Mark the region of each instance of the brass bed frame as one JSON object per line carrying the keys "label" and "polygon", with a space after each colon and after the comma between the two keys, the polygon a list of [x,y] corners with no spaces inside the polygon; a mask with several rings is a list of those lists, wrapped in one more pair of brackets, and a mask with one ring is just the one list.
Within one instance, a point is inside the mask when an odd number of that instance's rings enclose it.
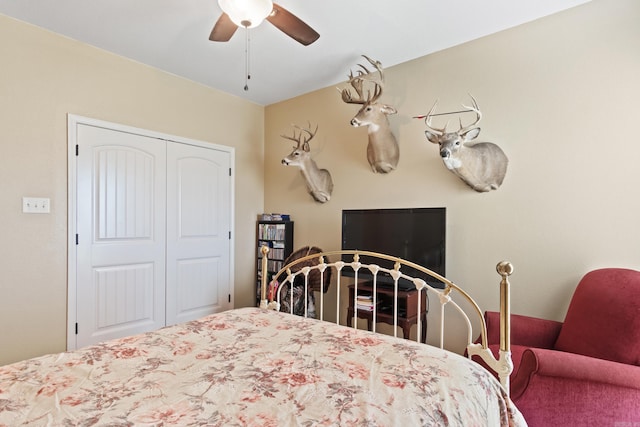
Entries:
{"label": "brass bed frame", "polygon": [[[273,278],[286,277],[279,283],[272,281],[264,273],[261,280],[261,299],[260,306],[265,309],[280,310],[281,290],[293,283],[298,275],[304,278],[304,297],[306,301],[310,291],[309,274],[314,270],[320,273],[321,282],[328,269],[333,269],[337,288],[335,305],[336,323],[340,324],[340,291],[342,286],[341,271],[349,268],[354,274],[353,329],[358,327],[357,317],[358,313],[355,299],[358,293],[359,278],[357,273],[364,271],[373,276],[373,299],[372,324],[375,332],[377,310],[376,291],[378,274],[382,272],[393,279],[394,294],[397,302],[398,283],[401,278],[410,281],[419,293],[430,292],[438,298],[441,307],[440,314],[440,348],[444,348],[445,306],[453,306],[465,322],[467,330],[466,347],[468,357],[479,356],[489,368],[495,371],[505,391],[509,394],[509,377],[513,369],[510,347],[510,284],[508,278],[513,273],[513,266],[508,262],[504,261],[497,264],[496,269],[501,278],[500,285],[500,347],[497,359],[488,347],[486,323],[482,312],[478,305],[468,293],[446,278],[422,266],[396,257],[369,251],[343,250],[317,253],[299,258],[284,266]],[[444,284],[444,289],[434,288],[423,279],[410,276],[401,270],[403,266],[411,268],[428,275]],[[473,323],[468,314],[454,299],[455,295],[459,296],[471,306],[472,317],[478,326],[479,342],[473,342]],[[267,272],[269,247],[262,247],[262,271]],[[394,335],[397,336],[398,316],[398,304],[394,301],[393,318]],[[319,319],[324,321],[324,293],[320,291]],[[422,325],[421,316],[418,315],[416,341],[420,342]],[[382,260],[393,262],[393,269],[382,267],[375,263]],[[417,313],[421,313],[422,297],[417,297]],[[361,255],[374,261],[363,264],[360,260]],[[343,262],[344,254],[353,257],[351,262]],[[293,292],[289,292],[291,300],[290,309],[293,314]],[[304,317],[308,315],[305,303]],[[335,256],[337,261],[328,261]]]}

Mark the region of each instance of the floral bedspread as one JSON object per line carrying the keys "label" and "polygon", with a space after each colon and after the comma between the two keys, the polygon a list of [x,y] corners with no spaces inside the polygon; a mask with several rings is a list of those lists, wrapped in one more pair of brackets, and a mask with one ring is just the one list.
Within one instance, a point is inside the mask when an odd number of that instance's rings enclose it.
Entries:
{"label": "floral bedspread", "polygon": [[460,356],[431,346],[282,313],[254,308],[243,308],[212,315],[198,320],[148,333],[112,341],[71,352],[49,355],[0,367],[0,426],[283,426],[515,426],[526,425],[521,415],[504,393],[496,380],[478,365]]}

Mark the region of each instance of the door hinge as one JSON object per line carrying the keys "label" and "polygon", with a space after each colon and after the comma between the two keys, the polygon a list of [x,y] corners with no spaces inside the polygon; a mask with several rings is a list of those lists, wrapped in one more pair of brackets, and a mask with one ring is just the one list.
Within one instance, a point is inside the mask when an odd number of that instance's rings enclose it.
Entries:
{"label": "door hinge", "polygon": [[228,297],[228,301],[230,304],[231,300],[231,296],[229,293]]}
{"label": "door hinge", "polygon": [[78,332],[78,324],[76,321],[75,326],[75,333],[77,336]]}
{"label": "door hinge", "polygon": [[231,231],[228,232],[229,239],[231,239]]}
{"label": "door hinge", "polygon": [[78,245],[79,243],[79,236],[77,233],[75,236],[75,244]]}
{"label": "door hinge", "polygon": [[78,156],[79,154],[79,146],[80,145],[76,144],[75,149],[75,155]]}
{"label": "door hinge", "polygon": [[229,168],[229,176],[232,176],[232,170],[233,169]]}

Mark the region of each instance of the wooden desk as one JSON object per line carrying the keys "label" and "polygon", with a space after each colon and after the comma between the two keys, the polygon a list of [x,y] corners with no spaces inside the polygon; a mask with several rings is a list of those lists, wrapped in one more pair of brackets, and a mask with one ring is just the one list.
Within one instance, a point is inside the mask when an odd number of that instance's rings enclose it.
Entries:
{"label": "wooden desk", "polygon": [[[402,328],[404,338],[409,340],[411,327],[418,322],[418,317],[420,317],[422,326],[421,335],[421,342],[426,343],[428,303],[426,291],[421,292],[422,298],[420,314],[418,314],[418,293],[417,289],[407,290],[398,289],[398,310],[397,325]],[[393,304],[394,292],[393,288],[377,286],[377,294],[378,308],[376,314],[376,319],[378,323],[394,324],[394,309]],[[354,312],[354,297],[355,285],[349,285],[349,299],[347,313],[347,325],[352,327]],[[357,312],[357,317],[367,320],[368,329],[372,331],[373,311],[359,309]],[[373,290],[373,285],[369,282],[358,284],[358,292],[361,294],[372,294]]]}

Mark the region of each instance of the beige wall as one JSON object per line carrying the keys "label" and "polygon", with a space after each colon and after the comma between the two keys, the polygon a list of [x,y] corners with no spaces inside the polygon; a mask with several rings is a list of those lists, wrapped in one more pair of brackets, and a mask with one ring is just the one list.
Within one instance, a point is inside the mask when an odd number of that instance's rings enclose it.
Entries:
{"label": "beige wall", "polygon": [[[595,0],[589,4],[466,44],[387,69],[383,101],[396,107],[399,113],[389,118],[401,146],[399,169],[387,175],[372,174],[366,160],[366,130],[347,125],[357,106],[343,104],[336,89],[332,87],[266,107],[265,211],[289,212],[295,221],[295,245],[315,244],[326,250],[339,249],[341,208],[359,208],[444,206],[448,209],[447,276],[469,290],[484,308],[497,309],[499,279],[493,267],[504,258],[514,263],[512,311],[562,320],[571,295],[580,277],[589,270],[610,265],[640,269],[640,199],[637,186],[640,181],[640,142],[637,129],[640,116],[640,3],[635,0]],[[435,146],[425,141],[423,121],[410,118],[427,112],[437,98],[440,112],[460,109],[460,102],[469,102],[468,92],[477,99],[483,114],[480,139],[495,142],[505,150],[511,162],[502,188],[489,194],[475,193],[444,168]],[[308,120],[320,125],[312,147],[318,165],[331,171],[335,185],[332,199],[326,204],[315,203],[305,191],[304,182],[296,169],[283,166],[279,160],[289,152],[292,144],[278,136],[289,131],[289,123],[305,124]],[[361,52],[374,57],[376,52]]]}
{"label": "beige wall", "polygon": [[[66,302],[67,164],[66,113],[75,114],[234,147],[236,151],[235,252],[235,306],[253,304],[255,216],[260,211],[291,213],[296,222],[295,245],[314,244],[329,250],[340,246],[340,210],[346,208],[447,206],[448,212],[448,276],[470,290],[484,308],[497,309],[496,261],[507,259],[515,264],[513,312],[562,319],[575,284],[586,270],[606,266],[639,268],[640,200],[635,187],[640,180],[640,147],[635,138],[640,96],[640,29],[635,22],[640,6],[635,0],[597,1],[511,30],[388,69],[384,100],[400,111],[389,119],[402,147],[399,169],[386,176],[370,173],[365,157],[366,131],[348,126],[356,106],[343,104],[334,86],[264,108],[16,21],[0,15],[0,118],[1,128],[0,189],[0,364],[65,348]],[[443,167],[435,147],[424,140],[424,123],[409,117],[426,112],[438,97],[441,111],[457,109],[469,92],[477,98],[484,115],[480,137],[500,144],[511,160],[504,186],[491,194],[476,194]],[[332,200],[324,205],[313,202],[296,170],[279,164],[292,145],[280,137],[292,122],[302,124],[310,120],[320,125],[313,147],[318,165],[330,169],[336,186]],[[51,197],[51,215],[22,215],[22,196]],[[263,138],[267,154],[263,160]]]}
{"label": "beige wall", "polygon": [[[67,114],[70,113],[189,138],[235,147],[236,168],[235,181],[235,306],[254,304],[254,260],[245,256],[254,252],[255,217],[263,208],[263,107],[142,65],[0,15],[0,113],[2,154],[0,158],[0,220],[0,364],[49,352],[63,351],[66,345],[67,281]],[[22,196],[47,197],[51,198],[51,215],[28,215],[21,212]]]}

